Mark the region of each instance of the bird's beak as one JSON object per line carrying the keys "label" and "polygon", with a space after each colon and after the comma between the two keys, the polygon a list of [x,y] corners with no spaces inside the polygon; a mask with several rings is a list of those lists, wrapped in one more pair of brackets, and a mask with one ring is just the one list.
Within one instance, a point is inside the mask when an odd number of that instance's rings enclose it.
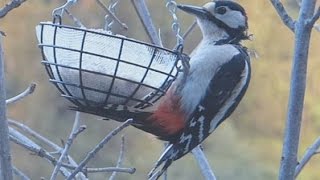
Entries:
{"label": "bird's beak", "polygon": [[207,17],[208,13],[208,11],[203,7],[194,6],[188,5],[183,5],[179,4],[181,5],[177,5],[178,8],[186,12],[194,15],[198,17]]}

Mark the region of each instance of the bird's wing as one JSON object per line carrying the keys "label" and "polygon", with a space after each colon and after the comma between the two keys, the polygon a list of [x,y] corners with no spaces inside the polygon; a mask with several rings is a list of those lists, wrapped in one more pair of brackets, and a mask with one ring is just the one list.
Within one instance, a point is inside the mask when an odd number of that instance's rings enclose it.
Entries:
{"label": "bird's wing", "polygon": [[220,124],[232,113],[239,103],[247,88],[250,80],[250,64],[248,55],[243,51],[239,49],[240,53],[236,55],[229,61],[221,66],[215,75],[211,80],[207,92],[198,105],[196,109],[188,120],[186,126],[176,139],[176,141],[171,143],[162,155],[149,175],[150,177],[154,175],[154,170],[158,168],[162,164],[164,164],[161,171],[157,174],[159,175],[174,161],[180,158],[189,152],[198,145]]}

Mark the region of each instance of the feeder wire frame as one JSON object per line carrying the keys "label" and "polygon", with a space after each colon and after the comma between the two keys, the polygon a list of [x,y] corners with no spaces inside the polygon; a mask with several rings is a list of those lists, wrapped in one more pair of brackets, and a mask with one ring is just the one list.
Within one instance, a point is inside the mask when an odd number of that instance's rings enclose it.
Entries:
{"label": "feeder wire frame", "polygon": [[[126,99],[124,105],[126,105],[130,102],[135,102],[134,108],[143,109],[151,106],[163,96],[176,78],[179,72],[178,70],[174,71],[177,67],[179,59],[178,53],[165,48],[138,41],[124,37],[112,35],[76,27],[58,24],[40,23],[41,27],[41,33],[39,47],[41,50],[42,58],[42,62],[49,76],[49,81],[54,84],[61,94],[61,96],[66,98],[75,105],[79,107],[89,106],[92,107],[105,107],[109,104],[108,99],[112,96]],[[119,51],[118,58],[115,58],[99,54],[82,51],[83,49],[87,32],[99,35],[107,36],[112,38],[121,39],[121,45]],[[126,61],[121,59],[123,45],[125,41],[129,41],[135,43],[147,46],[154,49],[150,62],[147,67]],[[117,65],[113,75],[103,73],[85,69],[82,69],[82,60],[83,54],[91,55],[112,60],[117,61]],[[84,33],[80,50],[60,46],[56,45],[56,34],[58,28],[66,28],[84,32]],[[108,91],[104,91],[90,87],[84,86],[82,76],[83,72],[112,78],[112,81]],[[163,72],[159,70],[151,68],[151,65],[154,61],[157,51],[164,51],[173,55],[175,55],[174,64],[169,73]],[[117,76],[118,67],[120,62],[147,69],[146,70],[141,81],[137,81]],[[58,49],[67,50],[80,53],[79,67],[74,67],[67,65],[57,63],[56,50]],[[130,96],[123,96],[123,95],[111,92],[116,79],[123,80],[138,85]],[[142,83],[150,70],[166,75],[165,80],[160,87],[155,87]],[[64,82],[60,74],[59,68],[71,69],[79,71],[79,84]],[[44,26],[54,26],[54,35],[53,44],[43,44],[43,32]],[[85,94],[84,90],[102,93],[106,95],[104,103],[98,103],[87,98]],[[133,98],[138,89],[143,86],[153,89],[155,90],[142,99]],[[45,46],[53,49],[54,62],[47,61],[44,51]],[[80,89],[82,94],[82,98],[80,97],[73,96],[68,87],[75,87]],[[54,75],[52,68],[55,68],[57,75]]]}

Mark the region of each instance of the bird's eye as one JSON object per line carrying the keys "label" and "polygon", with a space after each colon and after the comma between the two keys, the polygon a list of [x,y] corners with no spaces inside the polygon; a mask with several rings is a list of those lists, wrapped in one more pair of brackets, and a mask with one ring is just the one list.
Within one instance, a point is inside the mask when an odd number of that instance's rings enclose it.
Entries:
{"label": "bird's eye", "polygon": [[220,7],[216,9],[216,13],[223,15],[224,14],[228,11],[227,10],[225,7]]}

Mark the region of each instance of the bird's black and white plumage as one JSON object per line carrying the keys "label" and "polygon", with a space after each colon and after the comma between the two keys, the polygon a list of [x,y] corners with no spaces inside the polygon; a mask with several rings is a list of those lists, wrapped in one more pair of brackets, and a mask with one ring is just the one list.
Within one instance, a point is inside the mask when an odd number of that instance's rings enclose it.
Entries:
{"label": "bird's black and white plumage", "polygon": [[[161,139],[169,142],[169,144],[164,152],[149,175],[150,178],[157,179],[170,166],[172,162],[182,157],[198,145],[214,131],[235,109],[244,95],[248,87],[250,79],[250,60],[245,48],[240,44],[241,40],[248,39],[247,32],[248,27],[246,14],[244,8],[237,3],[232,1],[225,0],[223,1],[213,1],[206,4],[202,7],[183,5],[177,6],[182,10],[190,14],[195,15],[203,36],[202,40],[198,46],[191,55],[190,64],[190,68],[188,74],[179,76],[170,88],[164,97],[162,97],[159,104],[154,111],[140,111],[120,106],[112,106],[101,109],[82,107],[75,108],[76,110],[114,119],[118,121],[124,121],[129,118],[133,118],[134,122],[133,126],[155,135]],[[155,173],[160,166],[162,166],[159,172]]]}
{"label": "bird's black and white plumage", "polygon": [[[203,38],[196,50],[192,53],[190,63],[190,71],[185,82],[181,87],[181,92],[178,92],[180,99],[181,109],[185,112],[186,116],[184,127],[174,140],[168,146],[149,175],[149,177],[158,178],[170,165],[174,161],[180,158],[189,152],[198,145],[214,131],[235,109],[244,95],[248,87],[251,73],[249,56],[246,51],[246,48],[240,45],[240,41],[248,38],[247,33],[248,26],[246,13],[243,7],[236,3],[231,1],[214,1],[208,3],[202,7],[183,5],[177,6],[182,10],[196,16],[198,24],[203,34]],[[161,170],[154,175],[155,170],[161,165],[163,165]]]}

